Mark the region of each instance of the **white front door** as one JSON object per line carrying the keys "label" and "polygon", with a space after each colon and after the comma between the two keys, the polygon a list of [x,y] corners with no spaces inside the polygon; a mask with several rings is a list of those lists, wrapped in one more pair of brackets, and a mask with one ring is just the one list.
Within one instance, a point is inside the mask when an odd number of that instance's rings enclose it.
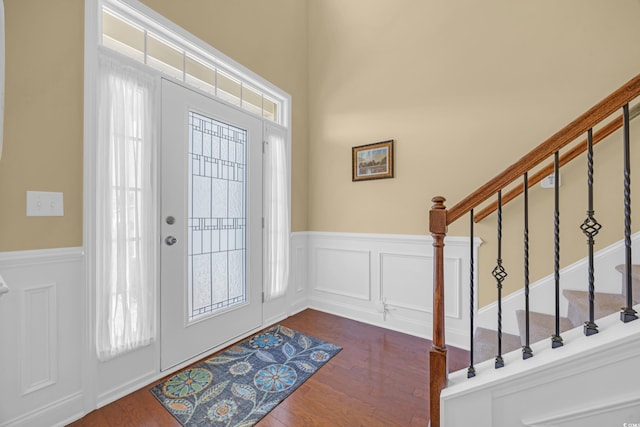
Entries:
{"label": "white front door", "polygon": [[262,321],[262,127],[260,120],[178,84],[162,79],[161,219],[161,333],[161,369],[165,370],[260,326]]}

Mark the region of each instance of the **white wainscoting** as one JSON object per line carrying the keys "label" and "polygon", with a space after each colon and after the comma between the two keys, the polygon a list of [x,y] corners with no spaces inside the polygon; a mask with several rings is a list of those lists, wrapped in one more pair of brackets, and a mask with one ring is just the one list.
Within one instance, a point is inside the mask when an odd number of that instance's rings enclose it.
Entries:
{"label": "white wainscoting", "polygon": [[40,426],[59,425],[83,412],[81,363],[82,357],[82,275],[82,248],[57,249],[0,253],[0,272],[10,290],[0,297],[0,389],[0,426]]}
{"label": "white wainscoting", "polygon": [[[83,273],[84,254],[81,248],[56,249],[0,253],[0,273],[9,287],[9,292],[0,296],[0,382],[5,386],[0,389],[0,426],[62,426],[167,374],[159,371],[158,342],[104,363],[97,362],[93,349],[93,314],[92,293]],[[287,294],[263,305],[263,327],[309,307],[387,328],[427,338],[432,335],[432,239],[426,236],[386,235],[305,232],[292,234],[290,280]],[[469,241],[465,238],[447,237],[445,251],[447,344],[468,348],[468,293]],[[474,246],[476,254],[481,240],[476,240]]]}
{"label": "white wainscoting", "polygon": [[[427,236],[307,232],[294,234],[294,241],[306,242],[306,255],[308,306],[312,308],[383,327],[430,339],[432,335],[433,275],[433,255],[432,238]],[[469,279],[469,238],[447,237],[445,241],[445,294],[446,338],[447,344],[467,349],[469,345],[469,308],[470,304]],[[301,243],[298,247],[299,256],[294,256],[294,268],[302,269],[302,264],[295,264],[302,261],[304,253]],[[481,241],[477,238],[474,243],[475,257]],[[302,271],[293,275],[298,278],[302,277]]]}

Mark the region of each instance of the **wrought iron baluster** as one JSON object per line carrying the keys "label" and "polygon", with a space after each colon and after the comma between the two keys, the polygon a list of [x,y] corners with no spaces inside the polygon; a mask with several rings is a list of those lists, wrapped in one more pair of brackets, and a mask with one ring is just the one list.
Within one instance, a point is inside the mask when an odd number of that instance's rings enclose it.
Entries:
{"label": "wrought iron baluster", "polygon": [[524,198],[524,281],[525,303],[525,344],[522,348],[522,356],[524,360],[533,357],[533,352],[530,346],[530,333],[529,314],[530,310],[529,305],[529,236],[528,213],[529,209],[528,202],[528,172],[524,172],[524,183],[523,181],[524,190],[523,194]]}
{"label": "wrought iron baluster", "polygon": [[563,341],[560,335],[560,272],[560,237],[559,202],[559,153],[557,150],[554,155],[554,196],[555,200],[554,205],[554,269],[555,291],[555,334],[551,337],[552,343],[552,348],[563,346]]}
{"label": "wrought iron baluster", "polygon": [[593,198],[593,179],[594,173],[593,150],[593,130],[589,128],[587,139],[587,172],[588,202],[587,217],[580,227],[587,238],[588,250],[588,276],[589,298],[589,320],[584,323],[584,334],[588,336],[598,333],[598,327],[594,320],[594,306],[595,294],[594,271],[594,238],[598,233],[602,226],[597,221],[594,215]]}
{"label": "wrought iron baluster", "polygon": [[631,239],[631,223],[630,172],[630,155],[629,108],[628,104],[623,106],[623,129],[624,161],[624,214],[625,218],[624,223],[625,247],[625,270],[627,307],[623,308],[620,314],[621,320],[626,323],[638,319],[637,313],[632,307],[633,303],[632,298],[632,274]]}
{"label": "wrought iron baluster", "polygon": [[506,271],[502,265],[501,249],[502,235],[502,195],[500,189],[498,192],[497,225],[498,250],[497,259],[497,264],[492,273],[497,282],[498,296],[498,354],[495,360],[495,368],[497,369],[504,366],[504,361],[502,357],[502,303],[501,299],[502,291],[502,284],[507,275]]}
{"label": "wrought iron baluster", "polygon": [[474,366],[474,211],[473,208],[470,212],[470,308],[470,365],[467,372],[467,377],[470,378],[475,377],[476,373]]}

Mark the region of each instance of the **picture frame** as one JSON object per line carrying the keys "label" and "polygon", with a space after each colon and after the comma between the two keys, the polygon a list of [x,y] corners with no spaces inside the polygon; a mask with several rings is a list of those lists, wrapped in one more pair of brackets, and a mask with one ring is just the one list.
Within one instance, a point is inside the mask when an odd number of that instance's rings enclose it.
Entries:
{"label": "picture frame", "polygon": [[394,178],[394,140],[387,140],[387,141],[352,147],[352,182],[359,181]]}

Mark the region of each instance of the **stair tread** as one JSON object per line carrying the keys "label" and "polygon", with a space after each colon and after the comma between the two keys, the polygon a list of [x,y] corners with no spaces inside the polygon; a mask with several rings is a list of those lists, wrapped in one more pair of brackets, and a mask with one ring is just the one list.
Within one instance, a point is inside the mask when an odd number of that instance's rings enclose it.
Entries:
{"label": "stair tread", "polygon": [[[497,352],[498,344],[497,331],[485,328],[477,327],[474,336],[474,362],[478,363],[486,360],[493,359],[497,356],[498,350]],[[519,336],[502,332],[502,354],[521,348],[521,340]]]}
{"label": "stair tread", "polygon": [[[632,264],[632,278],[635,279],[640,279],[640,265],[638,264]],[[621,273],[625,273],[625,264],[620,264],[615,267],[616,270]]]}
{"label": "stair tread", "polygon": [[[626,299],[623,295],[599,292],[594,292],[594,306],[596,318],[603,317],[620,310],[625,305]],[[563,289],[563,295],[572,303],[576,304],[581,307],[585,307],[588,311],[589,299],[589,294],[587,291]]]}
{"label": "stair tread", "polygon": [[[555,333],[555,316],[536,312],[530,312],[529,316],[530,326],[530,343],[532,343],[551,338]],[[525,333],[525,310],[517,310],[516,313],[520,333],[524,341]],[[560,334],[575,327],[568,317],[560,317]]]}
{"label": "stair tread", "polygon": [[[589,319],[589,292],[578,290],[564,290],[563,294],[569,302],[569,311],[568,316],[575,326],[579,326]],[[597,292],[594,295],[594,320],[598,319],[619,311],[626,305],[626,298],[620,294],[616,294]]]}

